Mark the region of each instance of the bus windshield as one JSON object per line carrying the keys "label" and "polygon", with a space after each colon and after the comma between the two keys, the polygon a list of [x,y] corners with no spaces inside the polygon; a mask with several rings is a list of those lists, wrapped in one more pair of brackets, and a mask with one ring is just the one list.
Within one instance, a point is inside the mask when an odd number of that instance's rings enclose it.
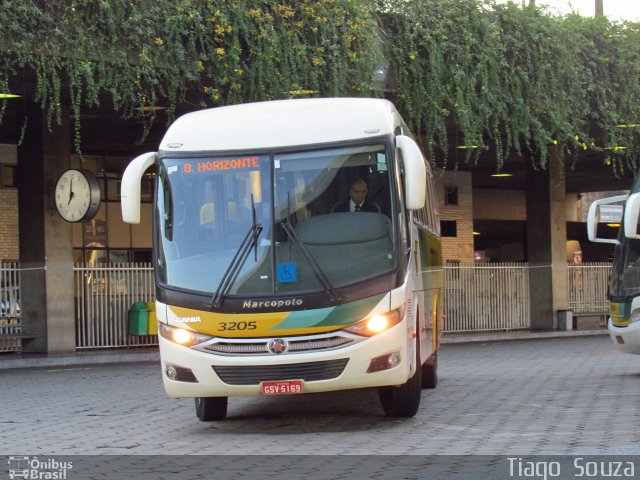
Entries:
{"label": "bus windshield", "polygon": [[[286,295],[327,291],[375,278],[394,270],[397,260],[395,227],[392,219],[397,217],[396,188],[391,180],[393,167],[385,143],[371,145],[330,148],[292,153],[288,152],[265,154],[177,158],[165,157],[159,163],[156,193],[155,222],[155,253],[158,278],[162,285],[182,290],[219,295],[223,276],[232,274],[224,293],[231,296]],[[364,191],[366,208],[356,214],[349,211],[350,190]],[[241,249],[245,258],[238,258]]]}
{"label": "bus windshield", "polygon": [[[624,236],[624,228],[620,227],[618,235],[619,244],[615,248],[613,260],[612,271],[609,284],[609,295],[610,299],[621,301],[625,301],[630,297],[637,296],[640,292],[640,240],[628,238]],[[634,182],[630,192],[631,194],[640,192],[640,176],[638,176]]]}

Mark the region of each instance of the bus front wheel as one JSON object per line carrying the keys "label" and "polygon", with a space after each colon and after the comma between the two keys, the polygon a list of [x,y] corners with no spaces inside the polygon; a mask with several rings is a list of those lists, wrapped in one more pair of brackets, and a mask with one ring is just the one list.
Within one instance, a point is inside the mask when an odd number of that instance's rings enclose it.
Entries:
{"label": "bus front wheel", "polygon": [[195,400],[196,415],[201,421],[205,422],[225,419],[227,413],[228,397],[196,397]]}
{"label": "bus front wheel", "polygon": [[378,391],[381,404],[385,413],[389,417],[412,417],[417,413],[419,406],[421,397],[422,377],[421,379],[422,369],[420,363],[420,342],[416,340],[416,367],[414,375],[405,383],[399,386],[389,386],[379,387]]}

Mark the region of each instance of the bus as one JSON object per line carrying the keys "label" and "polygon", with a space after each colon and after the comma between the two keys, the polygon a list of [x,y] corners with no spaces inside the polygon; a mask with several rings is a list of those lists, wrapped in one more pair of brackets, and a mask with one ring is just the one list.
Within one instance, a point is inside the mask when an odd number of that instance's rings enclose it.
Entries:
{"label": "bus", "polygon": [[[608,321],[608,332],[617,350],[623,353],[640,355],[640,235],[637,230],[640,208],[640,175],[634,181],[629,195],[618,195],[594,201],[591,205],[588,213],[587,226],[589,240],[598,243],[609,243],[615,245],[611,275],[609,280],[608,293],[610,315]],[[597,230],[600,223],[609,224],[621,224],[616,238],[610,238]]]}
{"label": "bus", "polygon": [[[153,218],[153,253],[160,355],[164,388],[171,398],[195,398],[196,415],[202,422],[225,419],[229,396],[306,394],[376,386],[384,412],[390,417],[412,417],[419,408],[422,388],[434,388],[437,383],[437,352],[443,325],[443,269],[434,181],[431,169],[392,103],[383,99],[327,98],[259,102],[201,110],[181,116],[169,127],[157,151],[138,156],[126,167],[121,184],[123,221],[139,223],[141,178],[149,167],[155,167]],[[366,201],[376,206],[374,212],[334,211],[334,204],[346,198],[354,182],[366,185]]]}

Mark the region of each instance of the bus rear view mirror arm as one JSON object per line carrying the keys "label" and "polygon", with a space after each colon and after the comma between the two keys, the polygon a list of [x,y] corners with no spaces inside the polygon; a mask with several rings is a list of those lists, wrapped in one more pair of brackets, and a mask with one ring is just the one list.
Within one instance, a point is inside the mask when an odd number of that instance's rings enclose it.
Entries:
{"label": "bus rear view mirror arm", "polygon": [[406,206],[407,210],[417,210],[424,207],[426,198],[426,169],[423,156],[418,146],[410,137],[403,135],[397,135],[396,142],[398,148],[402,153],[402,157],[404,165],[404,175]]}
{"label": "bus rear view mirror arm", "polygon": [[125,223],[136,224],[140,223],[141,182],[145,171],[156,162],[156,152],[150,152],[141,155],[131,161],[124,172],[121,184],[121,205],[123,220]]}

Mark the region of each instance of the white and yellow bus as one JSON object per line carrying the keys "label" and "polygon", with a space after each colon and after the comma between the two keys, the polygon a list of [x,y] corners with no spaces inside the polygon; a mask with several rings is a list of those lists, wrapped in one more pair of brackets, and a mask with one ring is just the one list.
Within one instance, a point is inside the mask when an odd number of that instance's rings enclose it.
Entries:
{"label": "white and yellow bus", "polygon": [[[615,245],[611,275],[609,279],[608,294],[610,313],[608,321],[608,329],[611,339],[619,352],[640,355],[640,233],[638,229],[640,217],[640,175],[634,181],[629,195],[619,195],[597,200],[590,205],[587,224],[589,240],[598,243],[610,243]],[[598,232],[599,223],[610,224],[621,224],[616,238],[605,237],[606,232]]]}
{"label": "white and yellow bus", "polygon": [[[143,154],[132,161],[124,173],[121,190],[123,219],[132,224],[140,221],[140,178],[149,167],[155,166],[156,176],[153,214],[156,303],[163,382],[170,397],[195,397],[197,417],[204,421],[225,419],[229,396],[299,394],[378,386],[384,412],[391,417],[412,417],[418,410],[422,389],[437,386],[437,350],[442,329],[443,273],[436,199],[431,171],[394,106],[384,99],[335,99],[273,101],[210,109],[184,115],[171,124],[157,152]],[[346,198],[355,179],[363,179],[368,189],[366,201],[375,207],[366,212],[336,212],[333,205]]]}

